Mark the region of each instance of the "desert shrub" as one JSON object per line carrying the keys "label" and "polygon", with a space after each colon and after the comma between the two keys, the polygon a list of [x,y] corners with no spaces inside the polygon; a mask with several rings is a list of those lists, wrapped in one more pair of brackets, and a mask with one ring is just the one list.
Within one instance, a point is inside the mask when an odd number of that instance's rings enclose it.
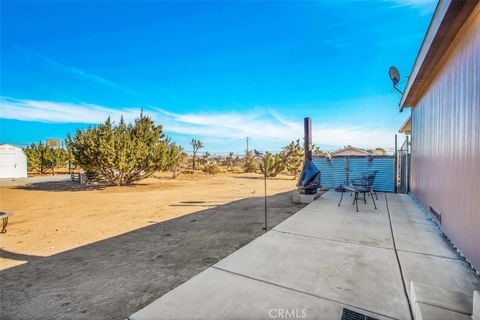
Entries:
{"label": "desert shrub", "polygon": [[255,172],[256,172],[258,167],[256,162],[254,161],[252,152],[250,152],[245,156],[244,170],[246,173]]}
{"label": "desert shrub", "polygon": [[43,174],[50,172],[55,173],[55,168],[64,165],[67,159],[67,152],[62,148],[55,147],[51,147],[41,142],[37,144],[33,143],[29,146],[23,149],[27,157],[27,162],[29,170],[34,171],[38,173]]}
{"label": "desert shrub", "polygon": [[264,155],[265,159],[266,169],[262,160],[262,163],[261,161],[259,167],[261,172],[265,174],[265,170],[266,172],[266,176],[269,177],[274,177],[276,176],[284,170],[285,170],[285,164],[282,153],[273,154],[267,151]]}
{"label": "desert shrub", "polygon": [[142,113],[132,123],[126,124],[123,117],[116,126],[109,118],[103,123],[85,130],[78,130],[74,136],[69,135],[66,141],[67,145],[75,160],[85,171],[94,173],[98,178],[120,186],[127,185],[144,178],[151,176],[155,171],[171,169],[177,158],[176,145],[172,143],[164,136],[161,125],[155,125],[151,118]]}
{"label": "desert shrub", "polygon": [[203,169],[204,172],[210,174],[216,174],[220,172],[220,170],[219,166],[215,163],[212,162],[205,165]]}

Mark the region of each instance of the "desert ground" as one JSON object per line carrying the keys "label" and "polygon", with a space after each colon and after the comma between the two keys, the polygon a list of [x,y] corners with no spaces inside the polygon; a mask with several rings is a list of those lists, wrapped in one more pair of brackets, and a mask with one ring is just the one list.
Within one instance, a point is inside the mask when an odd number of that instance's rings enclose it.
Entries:
{"label": "desert ground", "polygon": [[[1,210],[14,213],[5,234],[1,234],[0,286],[1,318],[10,319],[124,319],[129,315],[223,258],[263,233],[263,177],[258,174],[229,174],[216,175],[184,174],[174,179],[162,175],[148,179],[129,187],[114,187],[82,186],[71,182],[48,182],[22,186],[0,188]],[[295,180],[288,176],[268,179],[268,192],[269,228],[276,225],[300,209],[303,205],[293,204],[290,200],[290,191],[295,188]]]}

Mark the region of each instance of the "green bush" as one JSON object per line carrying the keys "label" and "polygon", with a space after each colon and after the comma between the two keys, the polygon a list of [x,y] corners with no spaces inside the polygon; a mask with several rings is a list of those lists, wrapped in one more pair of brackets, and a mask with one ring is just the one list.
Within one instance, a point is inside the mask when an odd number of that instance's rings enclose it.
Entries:
{"label": "green bush", "polygon": [[117,126],[109,118],[103,123],[85,130],[78,130],[73,137],[69,135],[66,141],[68,147],[74,158],[76,163],[86,171],[94,173],[100,180],[107,181],[115,185],[128,185],[134,182],[152,175],[155,171],[164,170],[169,170],[179,161],[178,153],[181,152],[176,145],[165,138],[161,125],[155,125],[153,121],[143,113],[131,123],[127,124],[122,117]]}
{"label": "green bush", "polygon": [[24,149],[27,159],[28,169],[31,171],[36,171],[37,173],[44,174],[50,172],[55,173],[55,168],[59,166],[64,165],[67,159],[67,153],[64,149],[55,147],[50,147],[40,142],[37,144],[33,143],[29,146]]}

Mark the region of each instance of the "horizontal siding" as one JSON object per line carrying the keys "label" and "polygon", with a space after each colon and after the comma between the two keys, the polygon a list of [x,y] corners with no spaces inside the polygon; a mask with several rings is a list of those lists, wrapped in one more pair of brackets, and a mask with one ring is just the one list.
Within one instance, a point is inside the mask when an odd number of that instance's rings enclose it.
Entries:
{"label": "horizontal siding", "polygon": [[325,157],[317,157],[313,159],[314,164],[318,167],[321,173],[320,183],[322,187],[330,188],[334,188],[340,185],[345,185],[346,177],[345,171],[347,162],[348,162],[349,179],[360,177],[362,173],[370,171],[376,170],[377,174],[374,183],[374,190],[386,192],[394,192],[394,156],[373,156],[369,162],[369,157],[363,156],[350,156],[348,157],[335,157],[328,161]]}

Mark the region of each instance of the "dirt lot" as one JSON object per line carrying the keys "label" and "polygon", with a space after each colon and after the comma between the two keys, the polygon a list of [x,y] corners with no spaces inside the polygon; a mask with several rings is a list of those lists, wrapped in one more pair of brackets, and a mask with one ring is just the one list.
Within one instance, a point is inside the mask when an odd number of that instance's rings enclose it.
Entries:
{"label": "dirt lot", "polygon": [[[0,188],[1,209],[13,212],[6,234],[0,234],[1,246],[0,270],[1,318],[8,319],[124,319],[129,315],[262,234],[263,218],[263,181],[261,176],[254,174],[211,175],[183,175],[176,179],[152,178],[132,187],[84,188],[69,182],[46,182],[23,187]],[[288,176],[268,180],[269,227],[273,227],[303,207],[291,203],[289,191],[294,189],[295,181]]]}

